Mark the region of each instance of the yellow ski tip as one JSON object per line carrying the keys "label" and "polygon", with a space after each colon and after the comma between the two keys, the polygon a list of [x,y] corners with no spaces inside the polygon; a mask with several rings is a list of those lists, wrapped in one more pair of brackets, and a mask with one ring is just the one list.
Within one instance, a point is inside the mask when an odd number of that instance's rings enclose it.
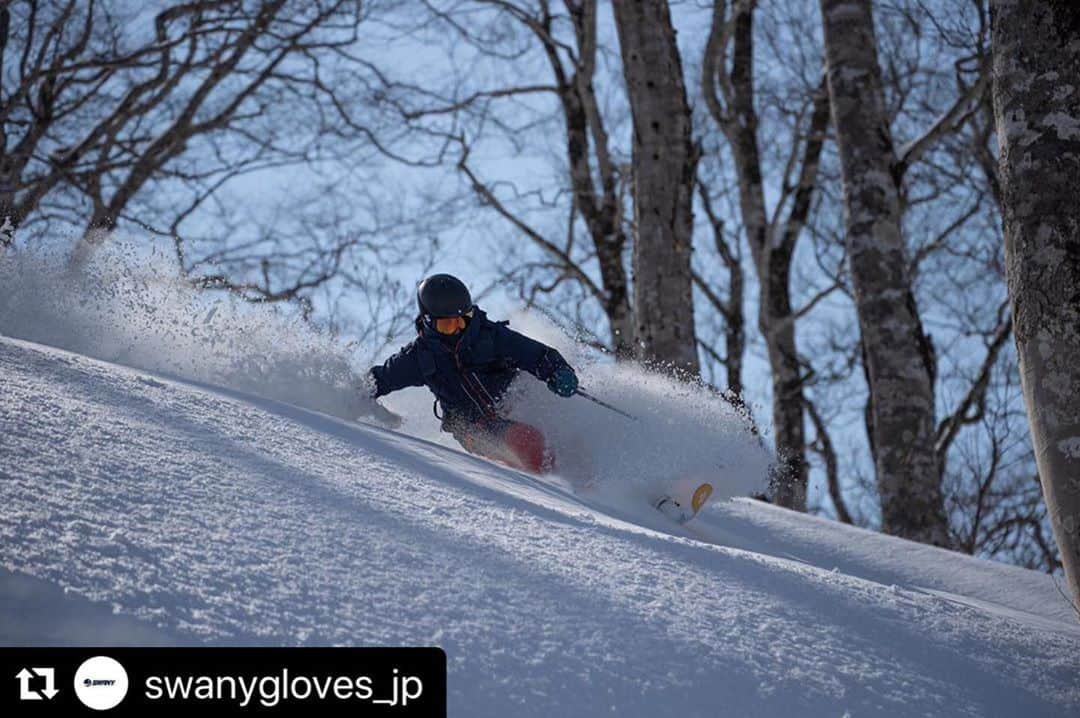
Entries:
{"label": "yellow ski tip", "polygon": [[702,484],[694,491],[691,502],[692,509],[695,515],[697,513],[710,497],[713,491],[713,487],[708,483]]}

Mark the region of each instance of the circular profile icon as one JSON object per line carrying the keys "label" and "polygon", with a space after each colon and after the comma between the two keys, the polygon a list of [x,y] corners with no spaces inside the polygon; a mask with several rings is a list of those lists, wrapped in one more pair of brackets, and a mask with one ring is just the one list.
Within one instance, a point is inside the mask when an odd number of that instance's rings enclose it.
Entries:
{"label": "circular profile icon", "polygon": [[125,698],[128,688],[128,678],[125,668],[117,661],[107,656],[95,656],[83,662],[77,670],[74,679],[74,690],[80,701],[89,708],[97,710],[107,710],[115,707]]}

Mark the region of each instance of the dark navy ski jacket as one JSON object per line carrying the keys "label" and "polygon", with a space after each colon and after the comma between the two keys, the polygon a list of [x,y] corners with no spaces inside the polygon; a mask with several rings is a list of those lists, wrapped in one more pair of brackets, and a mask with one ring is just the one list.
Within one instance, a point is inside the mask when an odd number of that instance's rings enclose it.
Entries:
{"label": "dark navy ski jacket", "polygon": [[473,421],[497,418],[500,399],[522,369],[546,382],[557,369],[568,364],[558,351],[508,328],[505,322],[492,322],[482,310],[474,307],[473,316],[464,331],[454,336],[444,336],[417,319],[418,337],[381,365],[370,369],[376,385],[375,398],[406,387],[426,385],[434,394],[447,418],[461,418]]}

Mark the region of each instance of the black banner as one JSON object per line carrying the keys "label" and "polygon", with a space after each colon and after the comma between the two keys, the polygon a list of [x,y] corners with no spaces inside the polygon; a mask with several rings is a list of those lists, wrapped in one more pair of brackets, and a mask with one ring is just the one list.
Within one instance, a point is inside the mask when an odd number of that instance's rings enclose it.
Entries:
{"label": "black banner", "polygon": [[196,715],[200,709],[210,709],[212,715],[307,716],[359,716],[442,717],[446,715],[446,654],[439,648],[0,648],[0,715],[25,717],[63,715]]}

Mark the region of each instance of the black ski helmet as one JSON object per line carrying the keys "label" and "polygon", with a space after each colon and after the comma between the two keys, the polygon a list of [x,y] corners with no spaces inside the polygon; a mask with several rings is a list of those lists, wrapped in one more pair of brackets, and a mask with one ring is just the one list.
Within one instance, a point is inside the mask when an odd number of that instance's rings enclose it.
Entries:
{"label": "black ski helmet", "polygon": [[471,310],[473,306],[471,296],[465,284],[454,276],[447,274],[435,274],[422,281],[417,290],[417,302],[420,315],[436,318],[462,316]]}

